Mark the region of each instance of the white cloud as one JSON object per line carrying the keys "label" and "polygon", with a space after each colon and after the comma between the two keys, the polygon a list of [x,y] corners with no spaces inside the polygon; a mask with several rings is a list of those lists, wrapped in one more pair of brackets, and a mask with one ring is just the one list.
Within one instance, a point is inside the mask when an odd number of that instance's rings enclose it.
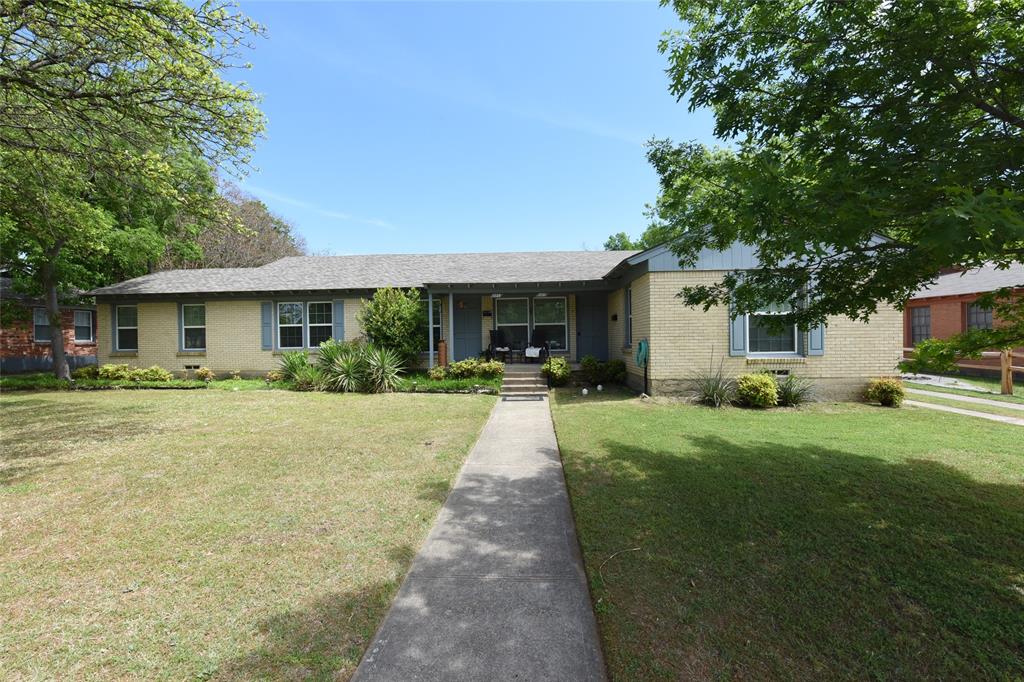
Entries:
{"label": "white cloud", "polygon": [[261,198],[307,210],[320,216],[335,220],[351,222],[368,225],[390,230],[397,229],[394,225],[384,220],[376,218],[363,218],[344,212],[326,209],[312,203],[272,191],[262,187],[246,184],[241,188]]}

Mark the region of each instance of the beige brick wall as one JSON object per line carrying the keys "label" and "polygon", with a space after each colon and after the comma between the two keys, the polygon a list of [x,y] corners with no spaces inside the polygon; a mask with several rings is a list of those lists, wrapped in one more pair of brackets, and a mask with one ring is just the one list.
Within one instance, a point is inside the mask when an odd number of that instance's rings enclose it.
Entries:
{"label": "beige brick wall", "polygon": [[891,306],[881,307],[870,323],[853,322],[845,318],[830,318],[826,331],[824,355],[782,359],[757,359],[728,356],[728,309],[718,308],[707,311],[685,307],[675,295],[684,285],[716,283],[726,273],[717,271],[650,273],[650,298],[652,302],[650,375],[656,391],[664,393],[679,392],[685,388],[685,380],[696,369],[723,362],[727,373],[734,375],[765,368],[784,369],[814,380],[822,398],[856,398],[869,377],[893,373],[901,354],[902,342],[902,314]]}
{"label": "beige brick wall", "polygon": [[[139,348],[135,354],[112,351],[112,304],[97,305],[98,345],[98,363],[124,363],[139,367],[159,366],[175,372],[183,372],[186,365],[200,365],[222,374],[238,370],[246,375],[261,374],[278,367],[281,353],[261,349],[261,300],[206,300],[207,348],[205,352],[179,352],[177,302],[144,302],[138,304]],[[356,316],[361,304],[358,298],[344,299],[345,331],[346,341],[363,335]]]}
{"label": "beige brick wall", "polygon": [[[637,365],[635,361],[636,343],[643,339],[650,338],[652,313],[651,306],[651,274],[646,274],[634,280],[629,286],[632,290],[632,345],[626,346],[625,334],[626,326],[625,289],[619,289],[609,293],[608,302],[609,359],[622,359],[626,363],[628,384],[636,390],[643,390],[643,368]],[[615,321],[609,318],[614,315],[618,317]]]}

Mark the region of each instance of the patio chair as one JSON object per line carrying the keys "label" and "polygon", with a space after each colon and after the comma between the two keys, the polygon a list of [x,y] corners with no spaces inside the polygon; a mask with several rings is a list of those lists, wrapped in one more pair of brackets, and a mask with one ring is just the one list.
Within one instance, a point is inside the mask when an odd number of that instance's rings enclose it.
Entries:
{"label": "patio chair", "polygon": [[550,354],[550,349],[545,337],[543,331],[534,329],[529,346],[524,353],[526,362],[531,362],[538,361],[544,363]]}
{"label": "patio chair", "polygon": [[512,349],[509,343],[504,330],[500,329],[490,330],[490,344],[487,350],[488,359],[492,359],[500,355],[503,362],[507,362]]}

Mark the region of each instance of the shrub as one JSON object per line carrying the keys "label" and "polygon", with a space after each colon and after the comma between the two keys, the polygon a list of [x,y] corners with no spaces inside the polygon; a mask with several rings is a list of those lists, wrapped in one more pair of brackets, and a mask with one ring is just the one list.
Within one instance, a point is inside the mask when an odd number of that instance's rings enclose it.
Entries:
{"label": "shrub", "polygon": [[274,383],[284,381],[285,379],[284,373],[280,370],[272,370],[266,373],[264,378],[267,383]]}
{"label": "shrub", "polygon": [[430,379],[437,381],[444,380],[446,377],[446,368],[440,365],[436,365],[428,370],[427,374]]}
{"label": "shrub", "polygon": [[297,367],[292,378],[294,389],[300,391],[314,391],[320,389],[322,380],[320,371],[317,367],[307,364],[306,365]]}
{"label": "shrub", "polygon": [[142,369],[135,369],[131,371],[130,379],[134,381],[159,382],[168,382],[172,380],[173,376],[171,372],[155,365],[148,368]]}
{"label": "shrub", "polygon": [[357,392],[363,390],[366,376],[366,363],[362,351],[350,350],[351,351],[335,356],[330,365],[322,367],[322,387],[326,390],[341,392]]}
{"label": "shrub", "polygon": [[311,366],[310,363],[308,353],[304,351],[293,351],[283,353],[280,362],[280,369],[287,380],[296,381],[298,374],[306,368]]}
{"label": "shrub", "polygon": [[451,378],[470,378],[476,376],[479,370],[480,361],[475,358],[469,358],[464,360],[448,364],[446,373],[446,377]]}
{"label": "shrub", "polygon": [[373,393],[383,393],[395,391],[400,384],[400,375],[404,369],[399,353],[389,348],[372,346],[366,349],[364,357],[366,366],[365,389]]}
{"label": "shrub", "polygon": [[479,362],[476,376],[480,378],[492,379],[502,377],[505,369],[504,363],[495,360]]}
{"label": "shrub", "polygon": [[723,361],[720,361],[718,368],[714,369],[710,364],[708,370],[701,370],[694,373],[689,380],[690,388],[695,401],[699,403],[717,408],[730,404],[736,398],[736,382],[730,377],[725,374],[723,367]]}
{"label": "shrub", "polygon": [[424,312],[420,302],[420,292],[414,288],[406,290],[386,287],[377,290],[369,301],[363,300],[358,316],[361,327],[374,345],[392,350],[399,356],[400,363],[407,366],[415,364],[424,341],[421,331],[425,325]]}
{"label": "shrub", "polygon": [[865,394],[867,401],[880,403],[882,406],[891,407],[899,407],[905,397],[903,382],[897,377],[881,377],[870,380]]}
{"label": "shrub", "polygon": [[76,380],[87,379],[97,379],[99,375],[99,368],[95,365],[87,365],[75,369],[71,374],[72,378]]}
{"label": "shrub", "polygon": [[124,381],[131,379],[132,369],[128,364],[105,364],[98,368],[97,374],[100,379]]}
{"label": "shrub", "polygon": [[766,373],[753,373],[741,375],[736,381],[736,394],[739,401],[743,404],[751,407],[762,408],[775,407],[778,403],[778,385],[774,376]]}
{"label": "shrub", "polygon": [[811,399],[813,392],[813,383],[809,380],[803,378],[791,373],[787,375],[777,382],[778,400],[779,405],[786,406],[797,406]]}
{"label": "shrub", "polygon": [[196,370],[196,378],[205,382],[209,382],[213,381],[216,377],[215,373],[210,369],[206,367],[201,367]]}
{"label": "shrub", "polygon": [[590,354],[581,358],[581,370],[584,380],[592,384],[618,383],[623,384],[626,379],[626,366],[623,360],[614,360],[603,362]]}
{"label": "shrub", "polygon": [[570,375],[570,369],[568,363],[564,357],[549,357],[540,370],[549,380],[552,386],[563,386],[568,382]]}

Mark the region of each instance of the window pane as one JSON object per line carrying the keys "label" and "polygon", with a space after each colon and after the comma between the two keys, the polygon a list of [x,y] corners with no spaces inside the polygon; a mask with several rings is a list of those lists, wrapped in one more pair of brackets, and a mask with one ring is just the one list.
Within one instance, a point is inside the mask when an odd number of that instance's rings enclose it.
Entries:
{"label": "window pane", "polygon": [[776,331],[769,327],[769,318],[775,316],[752,314],[748,317],[749,331],[750,352],[760,353],[796,352],[794,326],[789,324],[780,331]]}
{"label": "window pane", "polygon": [[547,342],[551,350],[564,350],[567,348],[566,341],[566,329],[565,325],[535,325],[535,335],[542,335],[543,340]]}
{"label": "window pane", "polygon": [[329,302],[313,303],[309,304],[309,324],[332,324],[332,304]]}
{"label": "window pane", "polygon": [[75,341],[93,341],[93,324],[91,311],[74,311],[75,331]]}
{"label": "window pane", "polygon": [[33,308],[33,337],[36,342],[47,342],[51,340],[49,321],[47,317],[46,310],[42,308]]}
{"label": "window pane", "polygon": [[317,346],[321,343],[331,338],[332,334],[332,326],[328,325],[318,326],[311,325],[309,328],[310,346]]}
{"label": "window pane", "polygon": [[513,348],[525,348],[528,344],[528,327],[524,325],[501,326],[509,345]]}
{"label": "window pane", "polygon": [[293,327],[279,327],[279,346],[283,348],[296,348],[302,346],[302,326],[295,326]]}
{"label": "window pane", "polygon": [[135,329],[119,329],[117,334],[118,338],[117,348],[120,350],[137,350],[138,346],[138,331]]}
{"label": "window pane", "polygon": [[303,306],[299,303],[283,303],[279,305],[279,325],[297,324],[301,324],[303,320]]}
{"label": "window pane", "polygon": [[528,301],[525,299],[496,299],[497,307],[497,324],[528,324]]}
{"label": "window pane", "polygon": [[52,340],[49,325],[34,325],[34,340],[38,342],[48,342]]}
{"label": "window pane", "polygon": [[931,337],[930,322],[930,306],[920,306],[911,308],[911,328],[912,344],[916,344]]}
{"label": "window pane", "polygon": [[119,327],[137,327],[137,308],[134,306],[119,306],[117,309],[117,323]]}
{"label": "window pane", "polygon": [[534,299],[534,312],[536,324],[554,323],[564,323],[566,319],[566,303],[564,298],[556,298],[546,299]]}
{"label": "window pane", "polygon": [[969,329],[992,329],[992,310],[982,307],[975,303],[968,305],[967,325]]}
{"label": "window pane", "polygon": [[205,349],[206,345],[206,332],[205,327],[194,327],[184,329],[184,349]]}
{"label": "window pane", "polygon": [[205,305],[183,305],[183,314],[184,326],[205,326]]}
{"label": "window pane", "polygon": [[49,325],[46,310],[43,308],[33,308],[33,321],[35,325]]}

